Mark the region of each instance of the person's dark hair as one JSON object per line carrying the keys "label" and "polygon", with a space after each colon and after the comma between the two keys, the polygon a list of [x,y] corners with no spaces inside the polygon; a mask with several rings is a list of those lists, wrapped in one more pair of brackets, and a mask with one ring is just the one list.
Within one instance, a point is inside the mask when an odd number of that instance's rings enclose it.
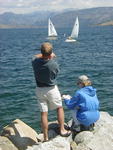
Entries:
{"label": "person's dark hair", "polygon": [[50,42],[46,42],[42,44],[41,47],[41,51],[42,55],[46,56],[50,56],[52,54],[52,50],[53,48],[52,44],[48,43]]}

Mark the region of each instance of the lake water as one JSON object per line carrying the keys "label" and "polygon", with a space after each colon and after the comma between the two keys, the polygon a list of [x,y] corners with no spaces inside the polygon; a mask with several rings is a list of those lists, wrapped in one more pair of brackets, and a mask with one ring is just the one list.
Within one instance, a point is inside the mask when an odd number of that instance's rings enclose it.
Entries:
{"label": "lake water", "polygon": [[[0,126],[1,128],[17,118],[21,119],[23,121],[29,125],[37,131],[41,130],[40,129],[40,114],[38,109],[37,104],[35,93],[35,83],[34,76],[31,63],[32,56],[40,52],[40,45],[45,41],[49,41],[46,39],[47,35],[47,29],[0,29]],[[72,95],[77,89],[76,80],[79,75],[85,74],[89,76],[93,81],[93,85],[97,90],[98,97],[100,101],[100,111],[106,111],[113,115],[113,26],[105,27],[98,27],[94,26],[92,27],[88,27],[80,28],[80,32],[79,37],[77,42],[73,43],[64,43],[65,39],[64,34],[69,35],[71,31],[68,29],[57,29],[59,36],[58,40],[51,41],[54,47],[54,53],[56,53],[58,62],[60,66],[60,73],[58,77],[58,85],[60,90],[62,94],[68,94]],[[49,121],[56,120],[56,112],[52,110],[49,114]],[[65,115],[66,121],[70,120],[70,112],[64,105]]]}

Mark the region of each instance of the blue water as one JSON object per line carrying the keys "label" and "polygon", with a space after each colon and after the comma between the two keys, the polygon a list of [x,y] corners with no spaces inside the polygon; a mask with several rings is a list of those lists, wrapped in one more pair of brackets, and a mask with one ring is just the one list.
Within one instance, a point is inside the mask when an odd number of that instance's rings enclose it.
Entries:
{"label": "blue water", "polygon": [[[49,41],[46,39],[47,35],[47,29],[0,29],[0,126],[1,128],[17,118],[21,119],[23,121],[29,125],[37,131],[41,130],[40,129],[40,115],[39,110],[37,106],[37,101],[35,95],[35,83],[34,76],[31,63],[32,56],[40,52],[40,44],[45,41]],[[94,26],[92,27],[88,27],[80,28],[80,32],[79,37],[77,42],[73,43],[65,43],[64,41],[66,37],[63,36],[64,34],[69,35],[71,31],[68,29],[57,29],[59,36],[58,40],[51,41],[54,47],[54,52],[56,53],[58,62],[60,66],[60,73],[58,77],[58,85],[60,90],[62,94],[72,94],[78,89],[76,85],[76,80],[79,75],[85,74],[89,76],[93,81],[93,85],[97,90],[98,97],[100,101],[100,111],[106,111],[113,115],[113,53],[113,26],[105,27],[98,27]],[[52,110],[49,114],[49,121],[56,120],[56,112]],[[65,118],[67,122],[70,118],[70,111],[64,106],[65,114]]]}

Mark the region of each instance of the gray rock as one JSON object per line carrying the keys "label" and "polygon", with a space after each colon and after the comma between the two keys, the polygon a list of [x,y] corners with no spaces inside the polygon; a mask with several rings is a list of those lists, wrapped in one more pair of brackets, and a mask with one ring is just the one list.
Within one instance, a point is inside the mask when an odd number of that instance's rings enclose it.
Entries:
{"label": "gray rock", "polygon": [[6,137],[0,136],[0,150],[18,150],[16,146]]}
{"label": "gray rock", "polygon": [[76,135],[74,141],[77,143],[75,144],[84,143],[86,144],[87,143],[94,138],[94,136],[92,132],[88,131],[82,131],[84,132],[80,132],[80,133]]}
{"label": "gray rock", "polygon": [[76,135],[75,139],[74,139],[77,144],[77,147],[74,149],[72,150],[113,150],[113,117],[109,115],[109,114],[105,112],[101,112],[101,115],[99,120],[95,125],[94,131],[92,132],[84,131],[80,133],[77,135]]}
{"label": "gray rock", "polygon": [[47,142],[41,143],[39,145],[35,145],[31,147],[30,147],[26,150],[70,150],[70,142],[67,140],[68,139],[60,136],[57,136],[57,137]]}
{"label": "gray rock", "polygon": [[[16,120],[9,125],[10,126],[5,127],[2,133],[2,135],[3,135],[9,138],[15,145],[20,150],[71,150],[113,150],[113,117],[111,116],[106,112],[101,112],[101,114],[100,118],[95,124],[94,131],[85,131],[78,133],[75,137],[73,142],[72,139],[72,135],[66,138],[59,135],[59,127],[57,122],[51,122],[49,125],[49,135],[50,141],[46,142],[37,142],[37,138],[41,140],[39,141],[43,141],[43,134],[38,134],[31,128],[21,121],[20,120]],[[1,149],[4,150],[15,150],[17,149],[10,148],[10,145],[9,148],[10,149]],[[3,143],[2,141],[2,147],[6,145],[4,141]]]}
{"label": "gray rock", "polygon": [[38,142],[37,140],[38,138],[38,134],[30,127],[20,120],[18,119],[15,120],[9,125],[3,128],[2,134],[1,135],[6,137],[10,139],[15,146],[16,144],[16,147],[20,150],[26,150],[28,146],[31,146]]}
{"label": "gray rock", "polygon": [[73,150],[77,148],[77,144],[73,141],[71,143],[70,141],[70,146],[72,150]]}

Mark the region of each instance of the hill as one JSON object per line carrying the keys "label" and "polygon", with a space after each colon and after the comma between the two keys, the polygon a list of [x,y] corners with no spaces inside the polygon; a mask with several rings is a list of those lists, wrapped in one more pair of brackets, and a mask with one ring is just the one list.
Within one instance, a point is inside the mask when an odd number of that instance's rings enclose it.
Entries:
{"label": "hill", "polygon": [[67,10],[60,12],[40,11],[28,14],[16,14],[8,12],[0,15],[0,24],[2,25],[2,29],[4,26],[5,28],[12,27],[18,27],[16,28],[23,27],[30,27],[28,28],[35,27],[47,27],[48,18],[51,17],[52,22],[54,23],[56,27],[72,27],[76,17],[77,16],[79,17],[80,23],[81,26],[90,25],[102,25],[103,23],[107,25],[112,25],[112,23],[108,24],[105,22],[109,22],[113,21],[113,7],[98,7],[100,8],[95,8],[76,10]]}
{"label": "hill", "polygon": [[97,25],[101,26],[113,26],[113,21],[108,21],[110,22],[107,22],[103,23]]}
{"label": "hill", "polygon": [[73,11],[65,12],[61,14],[55,15],[57,16],[52,17],[52,19],[54,22],[56,26],[61,27],[70,27],[72,24],[72,27],[77,15],[79,17],[80,23],[81,26],[90,25],[95,25],[111,21],[113,20],[113,7],[104,7],[102,8],[96,8],[86,9]]}

